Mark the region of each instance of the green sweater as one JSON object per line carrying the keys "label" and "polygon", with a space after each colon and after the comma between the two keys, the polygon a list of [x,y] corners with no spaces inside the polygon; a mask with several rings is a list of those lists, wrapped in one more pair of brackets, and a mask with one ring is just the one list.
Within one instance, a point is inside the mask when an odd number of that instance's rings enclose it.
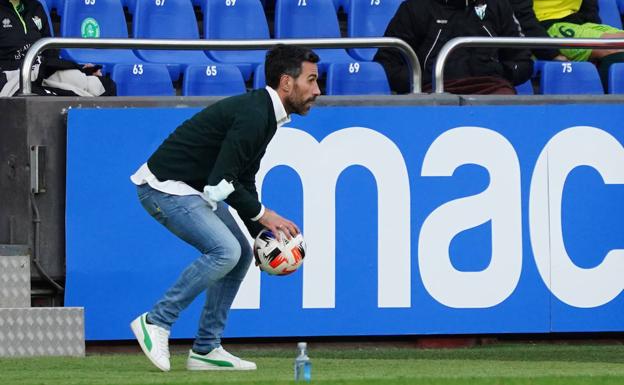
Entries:
{"label": "green sweater", "polygon": [[160,146],[148,160],[148,166],[151,171],[160,181],[171,180],[182,181],[199,191],[203,191],[205,185],[215,186],[224,179],[233,183],[235,190],[224,200],[237,211],[243,220],[248,220],[260,214],[261,207],[255,185],[255,176],[268,144],[276,132],[277,126],[273,105],[268,92],[264,88],[240,95],[226,98],[204,109],[180,125]]}

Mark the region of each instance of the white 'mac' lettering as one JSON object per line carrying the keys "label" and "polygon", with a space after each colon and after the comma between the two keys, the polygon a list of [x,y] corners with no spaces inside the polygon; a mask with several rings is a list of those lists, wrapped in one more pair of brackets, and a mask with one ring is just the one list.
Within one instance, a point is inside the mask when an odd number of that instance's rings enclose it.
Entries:
{"label": "white 'mac' lettering", "polygon": [[[368,169],[376,179],[378,195],[378,307],[411,307],[410,193],[408,173],[404,160],[397,146],[385,136],[370,129],[359,127],[346,128],[332,133],[319,142],[303,130],[282,127],[277,132],[268,148],[257,176],[258,191],[260,191],[265,176],[274,167],[281,165],[289,166],[297,172],[301,179],[303,188],[303,212],[305,236],[309,248],[303,268],[303,308],[335,308],[335,200],[336,184],[340,174],[350,166],[359,165]],[[250,268],[232,307],[252,309],[260,307],[260,274],[258,269]],[[358,256],[348,256],[357,262]]]}
{"label": "white 'mac' lettering", "polygon": [[[481,308],[494,306],[505,300],[514,290],[519,280],[522,267],[522,247],[520,177],[519,163],[515,150],[506,138],[492,130],[478,127],[459,127],[445,132],[434,141],[425,155],[422,168],[422,176],[451,176],[458,167],[465,164],[474,164],[482,166],[489,172],[490,184],[482,193],[450,201],[435,209],[426,219],[421,228],[418,250],[420,272],[424,286],[431,296],[444,305],[456,308]],[[491,262],[483,271],[471,272],[458,270],[452,265],[449,254],[450,243],[456,235],[491,220],[492,246]]]}
{"label": "white 'mac' lettering", "polygon": [[579,166],[590,166],[599,172],[606,184],[624,184],[624,149],[618,140],[605,131],[593,127],[580,126],[569,128],[556,134],[547,144],[540,154],[533,173],[530,190],[529,211],[531,243],[535,259],[540,275],[553,294],[562,301],[571,306],[583,308],[597,307],[608,303],[620,294],[624,287],[622,276],[624,269],[624,250],[618,249],[609,251],[602,262],[593,268],[581,268],[572,261],[566,251],[563,237],[561,208],[564,185],[567,177],[572,170]]}

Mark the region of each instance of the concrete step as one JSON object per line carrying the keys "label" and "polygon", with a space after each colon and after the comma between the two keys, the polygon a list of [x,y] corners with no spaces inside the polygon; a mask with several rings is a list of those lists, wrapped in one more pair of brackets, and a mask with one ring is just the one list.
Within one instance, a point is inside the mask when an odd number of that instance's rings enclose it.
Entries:
{"label": "concrete step", "polygon": [[84,324],[84,308],[70,307],[55,307],[49,308],[35,307],[33,308],[0,308],[0,357],[58,356],[85,356]]}
{"label": "concrete step", "polygon": [[0,255],[0,308],[24,308],[32,306],[31,305],[30,259],[28,255]]}

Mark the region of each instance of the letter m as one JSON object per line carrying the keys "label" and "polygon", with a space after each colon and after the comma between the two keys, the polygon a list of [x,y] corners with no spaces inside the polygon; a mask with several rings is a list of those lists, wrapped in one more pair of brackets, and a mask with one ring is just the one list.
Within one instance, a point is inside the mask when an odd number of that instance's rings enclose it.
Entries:
{"label": "letter m", "polygon": [[[359,165],[368,169],[376,180],[378,195],[378,307],[411,307],[410,194],[408,174],[403,157],[396,145],[384,135],[370,129],[358,127],[347,128],[332,133],[319,142],[305,131],[282,127],[277,132],[266,153],[257,176],[258,190],[260,192],[264,177],[274,167],[282,165],[290,167],[301,177],[303,192],[303,213],[305,234],[308,250],[303,269],[303,308],[335,308],[335,252],[336,248],[335,213],[335,201],[336,183],[341,173],[350,166]],[[253,284],[243,284],[240,295],[251,295],[254,290],[259,297],[259,280],[248,276]],[[352,255],[353,263],[359,263],[357,255]],[[250,274],[257,274],[257,269],[250,269]]]}

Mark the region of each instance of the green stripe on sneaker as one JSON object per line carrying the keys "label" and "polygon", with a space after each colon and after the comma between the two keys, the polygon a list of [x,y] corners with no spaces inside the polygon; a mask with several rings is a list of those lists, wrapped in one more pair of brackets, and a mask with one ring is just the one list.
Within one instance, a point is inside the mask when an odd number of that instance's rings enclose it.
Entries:
{"label": "green stripe on sneaker", "polygon": [[152,348],[152,342],[148,332],[145,325],[145,320],[143,320],[147,317],[141,316],[140,318],[142,330],[144,335],[144,343],[146,347],[147,350],[151,352]]}
{"label": "green stripe on sneaker", "polygon": [[222,367],[234,367],[233,363],[227,361],[215,360],[200,357],[196,356],[190,356],[191,359],[195,359],[196,360],[201,361]]}

